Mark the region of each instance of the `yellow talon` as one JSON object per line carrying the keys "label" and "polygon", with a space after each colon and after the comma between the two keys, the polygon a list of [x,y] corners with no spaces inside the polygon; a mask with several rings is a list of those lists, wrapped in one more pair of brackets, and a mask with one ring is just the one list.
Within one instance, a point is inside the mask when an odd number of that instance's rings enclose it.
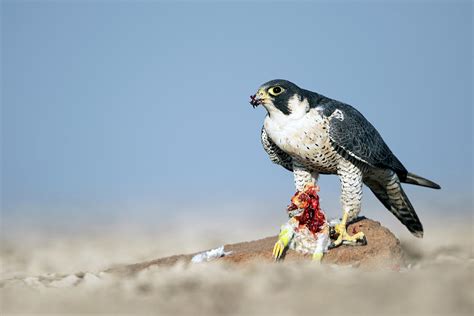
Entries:
{"label": "yellow talon", "polygon": [[347,226],[347,220],[348,216],[347,213],[344,213],[343,217],[340,223],[335,225],[334,228],[335,233],[338,235],[337,239],[331,244],[329,248],[334,248],[339,246],[344,243],[345,244],[355,245],[355,244],[359,243],[363,245],[367,244],[366,238],[363,232],[359,232],[351,236],[347,233],[346,224]]}

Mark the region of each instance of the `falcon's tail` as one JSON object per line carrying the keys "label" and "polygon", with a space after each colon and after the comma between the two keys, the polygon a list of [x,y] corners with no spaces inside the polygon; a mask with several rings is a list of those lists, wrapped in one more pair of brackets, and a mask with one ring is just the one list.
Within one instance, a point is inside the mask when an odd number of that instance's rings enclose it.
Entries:
{"label": "falcon's tail", "polygon": [[429,180],[409,172],[408,171],[406,178],[403,182],[406,183],[422,186],[431,188],[436,189],[441,189],[441,187],[437,184]]}
{"label": "falcon's tail", "polygon": [[402,188],[398,177],[394,172],[386,177],[380,178],[372,177],[364,180],[364,182],[391,213],[393,213],[407,228],[414,236],[421,238],[423,237],[423,227],[411,203]]}

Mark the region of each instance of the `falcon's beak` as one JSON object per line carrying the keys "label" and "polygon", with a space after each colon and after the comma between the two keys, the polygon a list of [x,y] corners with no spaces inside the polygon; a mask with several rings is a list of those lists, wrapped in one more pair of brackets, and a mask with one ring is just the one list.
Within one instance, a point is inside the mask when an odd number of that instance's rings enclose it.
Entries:
{"label": "falcon's beak", "polygon": [[266,98],[266,96],[263,90],[261,89],[256,93],[258,94],[252,95],[250,96],[251,100],[248,102],[254,107],[252,108],[256,108],[258,105],[263,104]]}
{"label": "falcon's beak", "polygon": [[256,94],[250,96],[251,100],[249,102],[253,107],[254,108],[255,108],[262,103],[262,100],[259,98],[258,98]]}

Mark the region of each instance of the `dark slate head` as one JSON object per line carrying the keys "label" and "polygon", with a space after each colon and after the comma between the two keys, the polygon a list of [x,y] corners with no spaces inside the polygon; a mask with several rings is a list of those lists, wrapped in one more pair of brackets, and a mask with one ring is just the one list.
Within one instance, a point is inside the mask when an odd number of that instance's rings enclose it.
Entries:
{"label": "dark slate head", "polygon": [[251,100],[250,102],[254,108],[261,104],[266,108],[270,115],[276,111],[278,111],[286,115],[290,115],[295,110],[292,106],[292,103],[303,101],[304,97],[304,90],[303,90],[293,83],[289,81],[280,79],[276,79],[267,82],[261,85],[255,95],[251,96]]}

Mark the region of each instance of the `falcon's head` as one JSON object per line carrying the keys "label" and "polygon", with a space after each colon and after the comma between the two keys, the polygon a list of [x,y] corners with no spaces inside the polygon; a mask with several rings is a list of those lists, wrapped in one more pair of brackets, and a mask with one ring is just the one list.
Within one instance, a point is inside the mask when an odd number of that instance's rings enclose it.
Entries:
{"label": "falcon's head", "polygon": [[301,104],[304,99],[304,90],[288,80],[276,79],[265,83],[260,86],[256,94],[251,96],[250,104],[255,108],[259,105],[263,105],[270,114],[273,112],[278,111],[286,115],[290,115],[295,109],[295,103]]}

